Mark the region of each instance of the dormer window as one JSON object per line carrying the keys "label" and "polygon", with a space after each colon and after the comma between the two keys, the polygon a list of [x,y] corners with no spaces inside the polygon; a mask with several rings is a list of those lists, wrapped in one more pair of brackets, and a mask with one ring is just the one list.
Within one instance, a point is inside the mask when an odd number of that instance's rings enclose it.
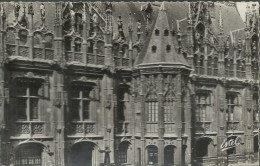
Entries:
{"label": "dormer window", "polygon": [[155,53],[157,49],[157,47],[156,46],[152,46],[152,53]]}
{"label": "dormer window", "polygon": [[160,32],[157,28],[155,31],[155,35],[158,36],[159,36]]}
{"label": "dormer window", "polygon": [[169,34],[169,30],[166,29],[164,32],[164,36],[168,36]]}
{"label": "dormer window", "polygon": [[171,51],[171,47],[172,46],[168,45],[166,47],[167,52],[170,52]]}

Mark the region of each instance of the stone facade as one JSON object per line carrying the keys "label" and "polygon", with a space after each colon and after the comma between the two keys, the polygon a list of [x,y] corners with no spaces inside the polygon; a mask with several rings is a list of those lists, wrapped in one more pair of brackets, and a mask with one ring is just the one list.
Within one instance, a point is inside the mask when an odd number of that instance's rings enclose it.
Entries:
{"label": "stone facade", "polygon": [[[73,166],[128,165],[143,166],[230,165],[255,165],[258,161],[258,48],[259,12],[255,5],[247,7],[245,24],[241,19],[233,2],[155,2],[151,3],[123,2],[104,3],[98,2],[71,2],[29,3],[0,3],[1,17],[0,21],[1,89],[1,166]],[[222,151],[223,141],[238,140],[238,146]]]}

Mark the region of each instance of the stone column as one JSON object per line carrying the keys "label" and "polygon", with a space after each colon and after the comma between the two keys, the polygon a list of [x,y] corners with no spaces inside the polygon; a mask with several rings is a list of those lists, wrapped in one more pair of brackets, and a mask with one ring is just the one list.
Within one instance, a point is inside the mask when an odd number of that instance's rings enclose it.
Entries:
{"label": "stone column", "polygon": [[[5,107],[7,94],[5,94],[5,87],[6,89],[5,82],[6,78],[5,67],[3,62],[5,59],[6,58],[5,53],[5,30],[4,32],[5,26],[5,20],[2,16],[0,19],[1,26],[0,24],[0,74],[1,78],[0,87],[0,110],[0,157],[1,155],[0,161],[0,165],[7,165],[7,157],[8,152],[6,148],[6,142],[9,136],[8,137],[8,133],[6,133],[6,123],[5,121],[6,117],[5,112],[8,112],[7,107]],[[4,10],[2,5],[1,8],[2,6],[1,10]]]}
{"label": "stone column", "polygon": [[[187,134],[188,138],[187,143],[186,154],[184,163],[182,163],[183,165],[186,164],[191,164],[191,151],[192,145],[191,147],[192,135],[192,111],[191,100],[192,96],[190,91],[188,90],[192,88],[184,87],[186,90],[187,88],[186,92],[187,96],[186,94],[185,107],[185,125],[186,123],[185,129],[186,127],[185,132],[186,130],[185,134]],[[189,82],[187,83],[190,84],[186,86],[194,86]]]}
{"label": "stone column", "polygon": [[56,5],[56,20],[54,30],[55,30],[55,34],[54,43],[55,49],[54,56],[55,54],[55,59],[58,59],[59,63],[59,69],[54,71],[53,75],[55,79],[53,84],[57,87],[55,89],[54,87],[55,100],[57,100],[57,103],[55,104],[55,108],[53,108],[55,111],[56,117],[55,121],[56,125],[55,124],[56,129],[54,129],[55,155],[56,155],[55,160],[55,165],[60,166],[64,166],[65,164],[65,150],[66,152],[65,145],[65,134],[64,136],[65,122],[64,118],[65,110],[65,106],[64,85],[64,72],[65,60],[63,47],[62,28],[62,21],[61,16],[62,2],[57,2]]}
{"label": "stone column", "polygon": [[219,100],[219,104],[217,109],[218,115],[216,121],[217,119],[218,125],[217,123],[218,128],[217,141],[217,151],[218,161],[220,164],[220,166],[226,166],[227,163],[226,158],[226,151],[222,152],[220,148],[220,146],[224,140],[225,139],[227,138],[226,133],[226,126],[227,128],[226,121],[226,100],[225,81],[221,83],[223,84],[218,84],[216,88],[216,92]]}
{"label": "stone column", "polygon": [[182,91],[181,80],[181,75],[179,72],[176,77],[176,92],[177,90],[176,102],[177,106],[176,111],[176,124],[177,142],[176,147],[177,147],[176,151],[177,153],[177,157],[175,161],[176,165],[177,166],[182,166],[182,96],[181,89]]}
{"label": "stone column", "polygon": [[158,144],[158,166],[163,166],[164,164],[164,138],[163,140],[164,132],[164,117],[163,94],[163,76],[164,75],[160,74],[158,76],[158,89],[159,93],[158,100],[158,117],[158,137],[159,135]]}

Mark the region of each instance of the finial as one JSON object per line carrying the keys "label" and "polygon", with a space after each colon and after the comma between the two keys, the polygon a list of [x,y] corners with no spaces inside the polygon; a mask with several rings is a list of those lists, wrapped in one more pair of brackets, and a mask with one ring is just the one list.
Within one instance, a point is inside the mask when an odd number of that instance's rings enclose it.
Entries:
{"label": "finial", "polygon": [[25,4],[24,2],[23,9],[24,7],[23,15],[25,16],[26,15],[25,8],[26,10]]}
{"label": "finial", "polygon": [[42,26],[45,26],[45,7],[44,3],[41,3],[40,9],[42,24]]}
{"label": "finial", "polygon": [[15,12],[16,21],[18,21],[19,13],[20,8],[20,4],[18,3],[16,3],[14,4]]}
{"label": "finial", "polygon": [[222,12],[220,7],[219,21],[219,33],[222,34],[223,34],[223,25]]}
{"label": "finial", "polygon": [[124,34],[123,29],[123,25],[121,16],[118,16],[118,21],[117,19],[118,25],[119,39],[122,40],[124,40]]}
{"label": "finial", "polygon": [[85,23],[86,21],[86,10],[85,3],[83,3],[83,11],[82,22]]}
{"label": "finial", "polygon": [[31,3],[33,2],[29,3],[28,8],[28,14],[34,15],[33,3]]}
{"label": "finial", "polygon": [[160,7],[161,12],[162,11],[166,11],[165,5],[164,1],[163,1]]}
{"label": "finial", "polygon": [[128,24],[129,33],[131,31],[132,33],[133,29],[132,16],[131,12],[130,14],[129,12],[129,26]]}

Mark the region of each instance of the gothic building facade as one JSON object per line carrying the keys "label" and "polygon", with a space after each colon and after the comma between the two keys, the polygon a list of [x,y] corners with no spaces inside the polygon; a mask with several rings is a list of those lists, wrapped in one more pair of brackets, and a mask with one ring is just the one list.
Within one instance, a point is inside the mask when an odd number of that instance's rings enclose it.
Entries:
{"label": "gothic building facade", "polygon": [[114,2],[110,3],[92,2],[64,2],[0,3],[0,8],[1,102],[1,166],[99,166],[103,165],[162,166],[254,165],[258,160],[258,53],[259,14],[257,5],[247,6],[245,23],[241,18],[234,3],[228,2]]}

